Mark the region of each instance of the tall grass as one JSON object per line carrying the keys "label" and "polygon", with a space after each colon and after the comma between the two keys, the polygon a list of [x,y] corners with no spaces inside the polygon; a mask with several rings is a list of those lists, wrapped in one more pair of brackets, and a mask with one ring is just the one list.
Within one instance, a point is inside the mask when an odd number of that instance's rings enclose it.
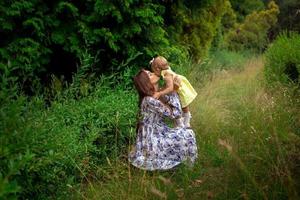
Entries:
{"label": "tall grass", "polygon": [[257,199],[272,199],[293,198],[298,197],[296,186],[297,182],[293,169],[297,165],[299,161],[291,159],[295,153],[295,149],[300,149],[299,130],[299,125],[297,125],[299,118],[299,111],[296,109],[299,102],[296,98],[291,96],[286,88],[279,88],[275,94],[270,93],[264,89],[264,85],[262,79],[262,66],[263,64],[261,59],[250,60],[246,63],[245,70],[241,73],[232,72],[228,73],[220,73],[209,83],[202,88],[198,100],[193,106],[193,110],[197,110],[194,115],[194,121],[199,137],[198,141],[200,148],[200,159],[203,164],[204,168],[215,168],[224,170],[223,177],[216,178],[212,176],[209,182],[222,182],[223,188],[221,192],[217,191],[213,188],[209,190],[215,190],[215,197],[226,199],[244,198]]}
{"label": "tall grass", "polygon": [[[199,150],[199,157],[193,169],[182,166],[170,171],[152,172],[143,171],[132,167],[125,159],[117,160],[113,163],[107,161],[107,168],[100,167],[104,175],[101,180],[93,181],[93,187],[83,185],[83,197],[89,199],[225,199],[299,199],[299,169],[298,171],[300,153],[299,124],[299,99],[286,88],[280,88],[275,92],[270,92],[264,89],[264,82],[262,74],[263,62],[261,58],[254,57],[242,63],[238,70],[234,69],[220,70],[209,76],[196,70],[197,66],[193,66],[192,73],[188,74],[189,79],[198,90],[198,97],[191,107],[193,116],[192,125],[197,135],[197,142]],[[198,80],[203,75],[211,78]]]}
{"label": "tall grass", "polygon": [[66,199],[70,198],[70,194],[75,194],[82,182],[87,183],[94,177],[96,168],[106,162],[106,157],[117,159],[119,155],[128,145],[135,127],[136,106],[137,102],[135,94],[131,91],[118,89],[114,90],[109,87],[107,83],[99,82],[92,92],[79,99],[72,90],[80,90],[80,87],[70,89],[59,94],[48,106],[42,97],[34,97],[30,99],[23,96],[15,98],[2,98],[0,113],[0,126],[1,130],[0,139],[1,143],[0,154],[0,199],[18,198],[31,199],[55,199],[59,198]]}

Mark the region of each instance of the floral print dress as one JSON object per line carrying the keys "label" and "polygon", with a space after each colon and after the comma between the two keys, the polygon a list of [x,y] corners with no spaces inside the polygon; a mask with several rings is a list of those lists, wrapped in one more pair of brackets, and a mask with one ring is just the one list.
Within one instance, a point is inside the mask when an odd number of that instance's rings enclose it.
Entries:
{"label": "floral print dress", "polygon": [[129,155],[129,161],[136,167],[147,170],[164,170],[172,168],[184,161],[188,162],[188,164],[193,164],[197,156],[197,150],[196,141],[194,133],[191,129],[181,128],[169,128],[164,122],[164,118],[168,117],[173,119],[181,115],[181,111],[180,102],[177,94],[174,93],[170,95],[166,95],[167,104],[173,108],[171,109],[160,101],[152,97],[145,97],[142,102],[140,110],[141,114],[141,117],[138,130],[135,149]]}

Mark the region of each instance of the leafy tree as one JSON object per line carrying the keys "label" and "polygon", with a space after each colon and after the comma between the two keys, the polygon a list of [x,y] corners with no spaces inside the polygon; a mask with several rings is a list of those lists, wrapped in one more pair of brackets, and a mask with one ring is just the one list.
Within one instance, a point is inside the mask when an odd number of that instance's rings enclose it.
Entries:
{"label": "leafy tree", "polygon": [[222,17],[226,11],[228,0],[223,0],[205,1],[201,3],[195,3],[199,1],[186,1],[178,0],[170,6],[170,10],[166,12],[171,16],[169,20],[167,20],[171,22],[168,28],[168,32],[171,38],[175,38],[175,40],[188,48],[189,53],[192,57],[194,61],[198,61],[206,55],[217,32],[217,30],[220,25]]}
{"label": "leafy tree", "polygon": [[244,22],[240,24],[237,24],[235,28],[230,31],[225,37],[225,46],[231,49],[236,50],[240,50],[246,48],[256,50],[263,50],[267,44],[268,40],[267,36],[268,32],[272,26],[274,26],[277,21],[277,16],[279,13],[279,9],[277,5],[273,0],[268,5],[268,9],[257,12],[255,11],[246,17]]}
{"label": "leafy tree", "polygon": [[233,8],[237,13],[237,18],[238,22],[242,22],[245,18],[248,15],[254,11],[259,11],[264,9],[265,8],[264,3],[262,0],[230,0],[231,3]]}
{"label": "leafy tree", "polygon": [[227,1],[225,4],[225,10],[224,14],[221,19],[221,22],[217,30],[217,33],[214,38],[212,43],[212,47],[211,50],[214,51],[222,47],[222,46],[224,42],[224,35],[225,35],[235,26],[237,21],[237,17],[235,12],[232,8],[230,1]]}

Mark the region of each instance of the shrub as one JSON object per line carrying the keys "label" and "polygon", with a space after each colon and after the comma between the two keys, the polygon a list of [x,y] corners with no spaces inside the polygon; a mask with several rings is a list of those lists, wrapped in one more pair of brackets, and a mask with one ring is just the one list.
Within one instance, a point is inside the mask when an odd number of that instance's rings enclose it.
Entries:
{"label": "shrub", "polygon": [[59,199],[57,198],[69,199],[70,193],[78,190],[80,183],[86,181],[88,177],[94,176],[99,166],[106,161],[106,157],[115,158],[128,146],[129,140],[133,138],[135,127],[135,117],[137,106],[137,99],[132,91],[116,90],[110,89],[99,80],[99,84],[92,93],[78,100],[72,98],[67,92],[56,100],[54,100],[50,106],[46,107],[43,99],[39,97],[34,98],[30,100],[23,97],[22,96],[14,100],[10,98],[1,98],[0,117],[0,128],[1,132],[0,137],[1,144],[0,153],[0,199],[8,199],[21,197],[25,199]]}
{"label": "shrub", "polygon": [[265,54],[266,59],[265,72],[265,76],[268,83],[278,82],[286,84],[292,82],[300,84],[300,77],[300,39],[300,35],[296,33],[289,33],[285,32],[280,34],[267,50]]}

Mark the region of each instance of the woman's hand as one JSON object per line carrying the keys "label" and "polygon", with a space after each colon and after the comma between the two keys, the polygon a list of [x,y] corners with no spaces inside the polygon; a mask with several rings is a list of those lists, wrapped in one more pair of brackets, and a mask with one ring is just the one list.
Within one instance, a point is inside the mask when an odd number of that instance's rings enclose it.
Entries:
{"label": "woman's hand", "polygon": [[158,99],[160,98],[161,94],[160,92],[156,92],[153,94],[153,98]]}

